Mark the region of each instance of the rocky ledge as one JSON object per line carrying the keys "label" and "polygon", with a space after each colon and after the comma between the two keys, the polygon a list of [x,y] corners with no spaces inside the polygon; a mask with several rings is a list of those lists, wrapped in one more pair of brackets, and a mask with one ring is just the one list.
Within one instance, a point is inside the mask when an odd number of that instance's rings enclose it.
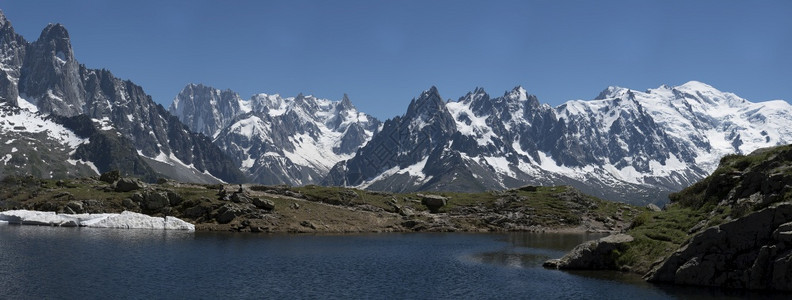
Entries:
{"label": "rocky ledge", "polygon": [[545,262],[543,266],[547,268],[561,269],[565,270],[588,269],[610,270],[617,269],[616,254],[626,249],[626,243],[632,242],[635,239],[629,235],[620,233],[604,237],[597,240],[589,241],[579,245],[563,257],[559,259],[552,259]]}

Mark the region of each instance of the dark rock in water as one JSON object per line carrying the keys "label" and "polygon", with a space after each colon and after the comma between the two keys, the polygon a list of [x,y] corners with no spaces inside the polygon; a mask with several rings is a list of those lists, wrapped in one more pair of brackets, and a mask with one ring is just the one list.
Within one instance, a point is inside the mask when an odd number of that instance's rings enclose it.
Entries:
{"label": "dark rock in water", "polygon": [[792,203],[782,203],[724,224],[710,228],[694,236],[676,252],[655,266],[646,276],[647,280],[654,282],[667,282],[679,284],[715,286],[733,288],[792,290]]}
{"label": "dark rock in water", "polygon": [[141,189],[146,186],[140,180],[132,178],[121,178],[116,182],[115,187],[115,191],[118,192],[127,192],[136,190]]}
{"label": "dark rock in water", "polygon": [[427,207],[432,213],[438,213],[439,209],[447,204],[447,198],[437,195],[421,195],[422,198],[421,203]]}
{"label": "dark rock in water", "polygon": [[543,266],[547,268],[564,269],[570,270],[575,269],[582,269],[595,270],[602,269],[613,270],[617,268],[614,251],[622,251],[626,248],[625,244],[634,241],[632,236],[625,234],[615,234],[592,241],[587,242],[577,246],[565,256],[559,259],[554,259],[546,261]]}
{"label": "dark rock in water", "polygon": [[266,210],[272,210],[276,207],[275,206],[274,202],[268,199],[263,199],[259,198],[255,197],[257,198],[252,198],[252,203],[258,208]]}

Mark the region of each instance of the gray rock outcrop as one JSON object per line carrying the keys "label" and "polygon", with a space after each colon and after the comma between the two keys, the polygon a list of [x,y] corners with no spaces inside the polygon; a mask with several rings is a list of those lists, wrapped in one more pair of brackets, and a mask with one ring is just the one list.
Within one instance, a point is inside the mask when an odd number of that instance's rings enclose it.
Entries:
{"label": "gray rock outcrop", "polygon": [[272,200],[266,199],[262,199],[257,197],[253,197],[252,200],[253,205],[254,205],[258,208],[266,210],[272,210],[275,208],[275,204]]}
{"label": "gray rock outcrop", "polygon": [[145,184],[138,179],[132,178],[120,178],[115,184],[115,192],[128,192],[144,188]]}
{"label": "gray rock outcrop", "polygon": [[447,198],[442,196],[436,195],[418,195],[422,197],[421,203],[427,207],[432,213],[438,213],[439,209],[447,204]]}
{"label": "gray rock outcrop", "polygon": [[664,282],[689,285],[700,285],[733,288],[792,290],[792,203],[787,202],[778,204],[727,223],[712,227],[694,236],[677,251],[654,267],[646,277],[650,282]]}
{"label": "gray rock outcrop", "polygon": [[634,241],[633,237],[627,234],[615,234],[581,244],[576,247],[562,258],[549,260],[542,265],[547,268],[564,269],[568,270],[577,269],[587,269],[591,270],[604,269],[612,270],[617,268],[615,260],[617,256],[614,251],[622,251],[626,248],[625,244]]}

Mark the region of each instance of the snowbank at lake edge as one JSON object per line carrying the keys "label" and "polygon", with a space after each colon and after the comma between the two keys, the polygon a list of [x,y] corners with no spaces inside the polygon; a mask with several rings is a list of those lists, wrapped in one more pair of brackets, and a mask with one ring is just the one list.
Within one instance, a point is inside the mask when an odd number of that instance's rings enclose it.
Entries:
{"label": "snowbank at lake edge", "polygon": [[34,225],[74,227],[112,228],[133,229],[183,230],[194,231],[196,226],[175,217],[166,216],[165,218],[153,217],[138,213],[126,211],[119,214],[114,213],[96,214],[58,214],[54,212],[48,212],[24,210],[13,210],[9,211],[0,212],[0,223],[6,223],[26,225]]}

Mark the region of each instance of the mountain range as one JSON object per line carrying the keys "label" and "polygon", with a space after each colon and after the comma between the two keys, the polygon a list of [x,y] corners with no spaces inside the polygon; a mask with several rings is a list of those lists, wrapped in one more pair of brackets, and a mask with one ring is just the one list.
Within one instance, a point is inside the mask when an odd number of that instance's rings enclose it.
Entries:
{"label": "mountain range", "polygon": [[47,26],[35,42],[24,41],[0,12],[0,159],[3,163],[0,174],[28,174],[43,177],[86,176],[115,169],[150,180],[163,177],[192,182],[245,182],[298,185],[314,184],[346,186],[393,192],[498,190],[527,185],[572,185],[587,193],[608,199],[634,203],[664,203],[669,192],[677,191],[707,176],[727,153],[747,153],[763,147],[791,143],[792,106],[781,100],[754,103],[695,80],[676,87],[663,86],[645,91],[610,86],[592,100],[574,100],[555,107],[543,103],[519,86],[496,97],[478,88],[455,100],[444,99],[434,86],[411,101],[405,113],[383,122],[356,109],[346,94],[339,100],[329,100],[301,94],[293,97],[259,94],[243,100],[237,93],[198,84],[188,84],[166,109],[152,101],[139,85],[114,77],[109,71],[89,69],[75,60],[66,29],[57,24]]}
{"label": "mountain range", "polygon": [[[620,87],[608,87],[594,99],[569,101],[555,108],[543,103],[520,86],[496,98],[478,88],[455,101],[444,99],[434,86],[411,101],[405,113],[382,123],[354,109],[346,96],[340,101],[320,100],[307,95],[284,99],[277,95],[255,95],[249,100],[241,100],[234,92],[189,84],[175,99],[169,110],[194,130],[212,136],[215,144],[236,159],[248,176],[262,183],[312,184],[347,186],[394,192],[435,190],[466,191],[498,190],[525,185],[571,185],[604,198],[634,203],[664,203],[668,193],[682,189],[711,173],[722,156],[733,153],[747,153],[763,147],[789,143],[792,136],[792,107],[785,101],[751,102],[703,83],[692,81],[676,87],[664,86],[642,92]],[[338,147],[345,141],[351,141],[351,147]],[[291,121],[281,120],[286,115]]]}

